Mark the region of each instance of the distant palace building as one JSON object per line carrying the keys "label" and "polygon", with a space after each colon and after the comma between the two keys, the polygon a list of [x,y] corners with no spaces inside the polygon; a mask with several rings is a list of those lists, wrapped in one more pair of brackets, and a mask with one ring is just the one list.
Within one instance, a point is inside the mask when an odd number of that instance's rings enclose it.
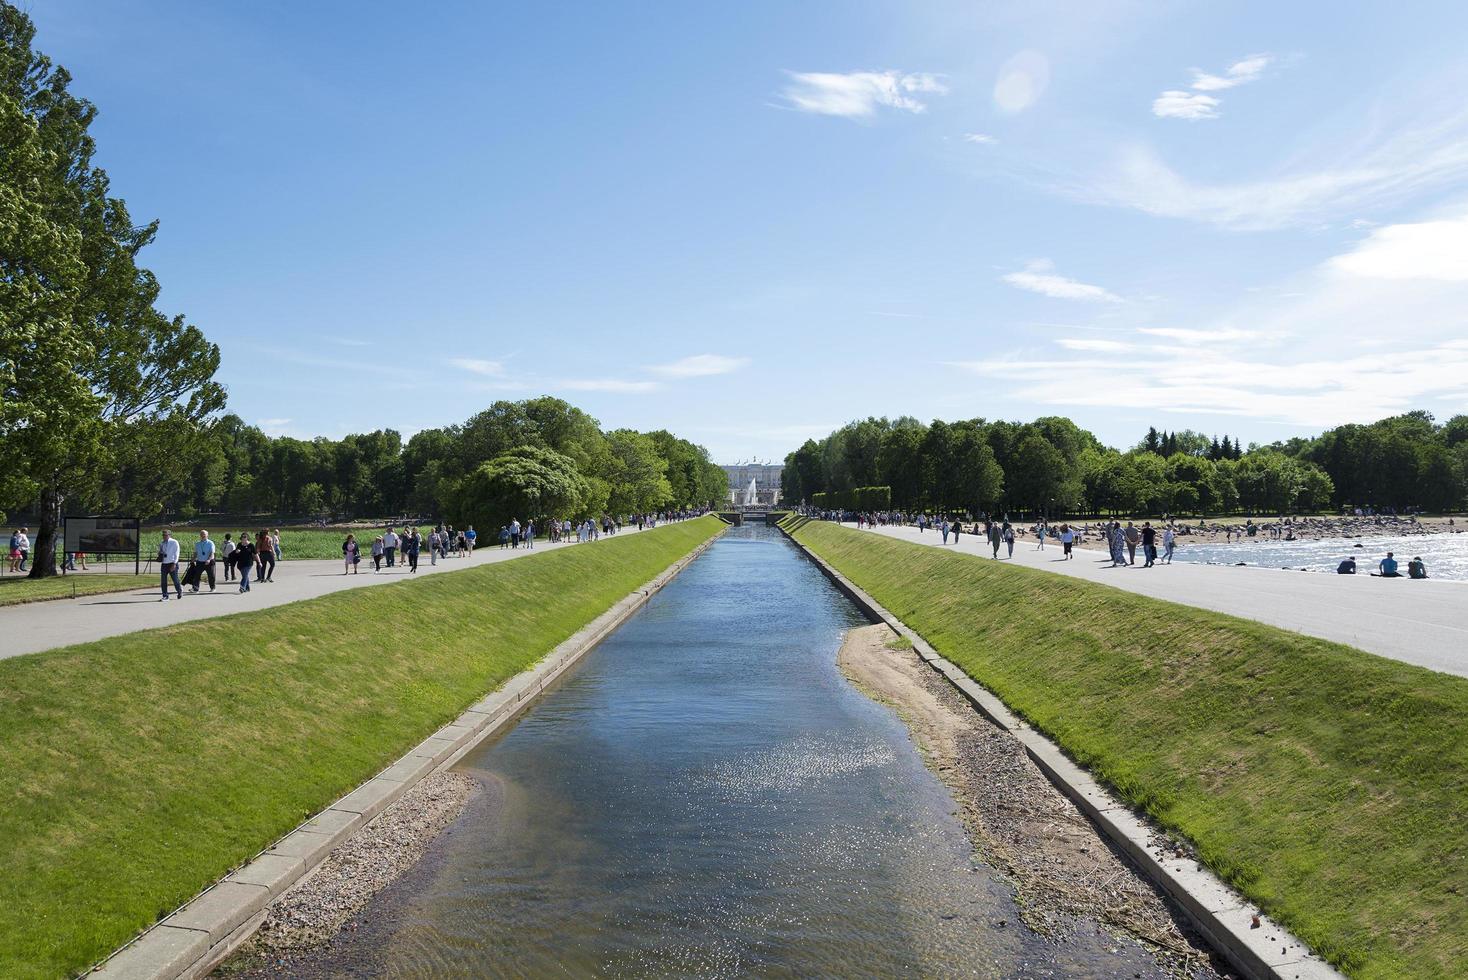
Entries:
{"label": "distant palace building", "polygon": [[[783,464],[778,464],[751,460],[721,467],[725,472],[729,482],[729,501],[731,505],[738,506],[758,505],[771,506],[778,504],[780,498]],[[753,495],[751,499],[751,483],[753,487]]]}

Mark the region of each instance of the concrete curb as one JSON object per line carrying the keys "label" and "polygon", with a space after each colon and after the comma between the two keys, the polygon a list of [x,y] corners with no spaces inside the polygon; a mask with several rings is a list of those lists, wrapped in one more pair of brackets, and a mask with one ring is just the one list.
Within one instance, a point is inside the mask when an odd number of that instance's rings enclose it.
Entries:
{"label": "concrete curb", "polygon": [[911,641],[918,656],[953,685],[985,718],[1020,741],[1030,759],[1149,879],[1174,901],[1193,925],[1233,967],[1254,980],[1322,980],[1343,976],[1284,928],[1267,917],[1198,862],[1155,853],[1150,841],[1157,835],[1148,822],[1115,797],[1072,760],[1057,745],[1022,721],[997,697],[939,654],[920,636],[782,527],[781,531],[827,575],[832,582],[874,621],[882,622]]}
{"label": "concrete curb", "polygon": [[503,730],[578,661],[644,605],[651,597],[718,540],[726,528],[722,529],[554,648],[538,663],[466,709],[456,720],[434,732],[401,758],[309,820],[119,950],[88,975],[107,980],[182,980],[204,976],[251,936],[263,920],[266,906],[313,870],[328,855],[429,773],[450,767],[487,738]]}

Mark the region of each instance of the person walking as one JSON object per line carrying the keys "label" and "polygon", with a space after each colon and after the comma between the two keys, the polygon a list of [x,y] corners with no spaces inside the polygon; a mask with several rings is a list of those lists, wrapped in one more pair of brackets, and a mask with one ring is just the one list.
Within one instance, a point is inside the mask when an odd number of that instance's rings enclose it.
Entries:
{"label": "person walking", "polygon": [[1036,550],[1044,550],[1046,539],[1049,533],[1048,523],[1042,518],[1038,525],[1037,532],[1038,542]]}
{"label": "person walking", "polygon": [[410,573],[416,574],[421,540],[417,528],[413,526],[408,533],[403,543],[404,554],[407,557]]}
{"label": "person walking", "polygon": [[26,572],[31,546],[27,527],[20,527],[16,536],[16,548],[19,558],[17,571]]}
{"label": "person walking", "polygon": [[436,527],[430,534],[428,538],[428,543],[430,554],[430,562],[431,566],[436,566],[439,555],[439,551],[442,545],[442,536]]}
{"label": "person walking", "polygon": [[1156,537],[1156,532],[1149,522],[1145,522],[1141,532],[1141,540],[1145,561],[1143,567],[1148,568],[1154,567],[1157,553],[1155,545]]}
{"label": "person walking", "polygon": [[527,549],[533,549],[535,537],[535,529],[533,520],[527,520],[523,532],[523,540]]}
{"label": "person walking", "polygon": [[12,534],[8,543],[8,556],[9,562],[8,571],[12,573],[18,573],[20,570],[21,553],[20,548],[20,530],[18,527]]}
{"label": "person walking", "polygon": [[1136,549],[1141,537],[1140,533],[1136,528],[1133,523],[1129,521],[1126,526],[1124,533],[1124,539],[1128,556],[1128,565],[1135,565]]}
{"label": "person walking", "polygon": [[465,542],[465,553],[467,557],[472,557],[473,552],[477,538],[477,533],[471,523],[467,528],[463,535]]}
{"label": "person walking", "polygon": [[353,533],[349,533],[342,547],[344,563],[344,575],[349,573],[358,574],[358,565],[360,561],[360,549]]}
{"label": "person walking", "polygon": [[250,591],[250,574],[255,566],[256,549],[247,532],[240,532],[238,543],[235,553],[236,562],[239,570],[239,593],[246,593]]}
{"label": "person walking", "polygon": [[1062,523],[1059,536],[1063,551],[1064,560],[1069,560],[1073,558],[1074,533],[1067,523]]}
{"label": "person walking", "polygon": [[1003,525],[1003,535],[1004,541],[1007,547],[1007,557],[1012,559],[1014,550],[1015,540],[1015,533],[1012,526],[1006,521]]}
{"label": "person walking", "polygon": [[224,569],[224,582],[234,581],[236,574],[234,555],[237,548],[231,534],[226,533],[223,543],[220,548],[220,555]]}
{"label": "person walking", "polygon": [[381,539],[383,547],[383,554],[386,566],[390,568],[394,567],[396,550],[399,544],[399,538],[394,528],[390,527]]}
{"label": "person walking", "polygon": [[521,535],[521,526],[518,519],[512,519],[510,526],[510,540],[512,549],[518,549]]}
{"label": "person walking", "polygon": [[373,542],[371,548],[371,552],[374,568],[374,573],[378,573],[381,569],[385,551],[384,536],[378,535]]}
{"label": "person walking", "polygon": [[1163,563],[1171,565],[1176,543],[1176,536],[1173,527],[1170,525],[1163,530]]}
{"label": "person walking", "polygon": [[215,591],[216,585],[215,560],[215,543],[211,541],[207,530],[200,530],[199,538],[194,547],[194,565],[191,589],[195,594],[199,591],[201,577],[207,577],[210,592]]}
{"label": "person walking", "polygon": [[262,529],[258,534],[256,542],[257,564],[257,582],[267,583],[272,581],[276,560],[275,548],[269,531]]}
{"label": "person walking", "polygon": [[157,558],[160,567],[161,601],[169,601],[169,581],[171,577],[178,599],[182,599],[182,588],[178,572],[178,565],[180,554],[179,542],[173,538],[170,530],[166,529],[162,533],[162,537]]}
{"label": "person walking", "polygon": [[992,559],[997,560],[999,551],[1002,543],[1002,531],[999,524],[991,521],[988,526],[987,537],[992,549]]}
{"label": "person walking", "polygon": [[279,528],[272,530],[270,536],[272,551],[274,559],[272,563],[272,570],[275,563],[282,559],[282,553],[280,533]]}
{"label": "person walking", "polygon": [[1113,521],[1105,531],[1112,560],[1113,568],[1117,565],[1126,565],[1125,541],[1123,532],[1119,522]]}

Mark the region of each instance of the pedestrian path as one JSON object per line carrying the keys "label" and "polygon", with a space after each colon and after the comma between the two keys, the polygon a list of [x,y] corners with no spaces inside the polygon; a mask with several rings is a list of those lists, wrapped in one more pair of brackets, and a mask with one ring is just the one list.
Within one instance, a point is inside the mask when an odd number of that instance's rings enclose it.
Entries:
{"label": "pedestrian path", "polygon": [[[198,594],[185,590],[183,599],[161,602],[158,575],[139,577],[140,587],[134,590],[0,607],[0,659],[43,651],[51,648],[196,620],[262,609],[354,588],[365,588],[542,554],[564,547],[599,547],[601,542],[554,544],[538,540],[534,548],[502,549],[496,544],[478,549],[471,557],[440,559],[436,566],[429,563],[426,548],[420,559],[417,574],[410,573],[404,562],[373,574],[369,556],[364,555],[358,573],[344,576],[342,560],[297,560],[278,563],[271,583],[252,583],[249,593],[239,594],[236,582],[225,582],[219,567],[216,591],[209,593],[206,580]],[[636,527],[619,530],[618,535],[638,533]]]}
{"label": "pedestrian path", "polygon": [[[1145,568],[1140,564],[1113,568],[1107,555],[1099,550],[1076,549],[1074,559],[1065,561],[1058,543],[1039,551],[1032,538],[1017,540],[1012,560],[1001,546],[1002,561],[1106,584],[1144,595],[1221,612],[1353,646],[1372,653],[1448,673],[1468,677],[1468,583],[1439,580],[1383,580],[1365,575],[1345,576],[1277,569],[1181,563]],[[891,526],[873,528],[872,533],[943,548],[939,532]],[[992,550],[982,537],[965,534],[951,548],[989,558]]]}

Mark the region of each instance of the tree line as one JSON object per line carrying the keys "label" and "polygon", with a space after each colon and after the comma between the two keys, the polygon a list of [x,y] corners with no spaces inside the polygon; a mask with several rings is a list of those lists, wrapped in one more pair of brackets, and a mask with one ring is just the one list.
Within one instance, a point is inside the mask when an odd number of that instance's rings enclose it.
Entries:
{"label": "tree line", "polygon": [[520,401],[499,401],[461,424],[419,431],[406,441],[392,428],[337,439],[272,437],[231,414],[203,425],[193,443],[191,475],[157,503],[162,512],[187,517],[209,512],[266,513],[342,519],[391,515],[451,516],[457,522],[478,511],[487,525],[495,515],[538,518],[641,513],[706,505],[727,496],[727,478],[702,447],[664,431],[602,430],[594,417],[560,399],[548,396]]}
{"label": "tree line", "polygon": [[786,502],[844,501],[881,499],[880,489],[889,488],[890,506],[897,509],[1032,514],[1297,513],[1358,506],[1438,512],[1468,507],[1468,415],[1458,415],[1439,426],[1428,412],[1414,411],[1366,425],[1344,425],[1315,436],[1241,448],[1237,439],[1209,437],[1193,431],[1161,432],[1153,426],[1136,446],[1124,451],[1109,447],[1065,417],[1044,417],[1028,423],[976,419],[925,424],[914,418],[871,418],[847,424],[821,440],[810,440],[785,458],[782,491]]}
{"label": "tree line", "polygon": [[492,526],[501,520],[642,512],[723,499],[727,481],[702,448],[664,432],[602,431],[594,418],[555,398],[498,403],[462,424],[418,433],[405,442],[391,429],[336,440],[272,438],[225,411],[227,390],[216,380],[220,352],[195,325],[158,310],[159,282],[136,260],[157,233],[157,223],[137,224],[94,159],[96,106],[72,93],[70,73],[33,48],[34,25],[15,4],[0,0],[0,508],[23,508],[37,515],[32,576],[55,574],[56,541],[64,513],[114,513],[145,518],[165,511],[185,515],[215,510],[349,516],[411,512]]}

